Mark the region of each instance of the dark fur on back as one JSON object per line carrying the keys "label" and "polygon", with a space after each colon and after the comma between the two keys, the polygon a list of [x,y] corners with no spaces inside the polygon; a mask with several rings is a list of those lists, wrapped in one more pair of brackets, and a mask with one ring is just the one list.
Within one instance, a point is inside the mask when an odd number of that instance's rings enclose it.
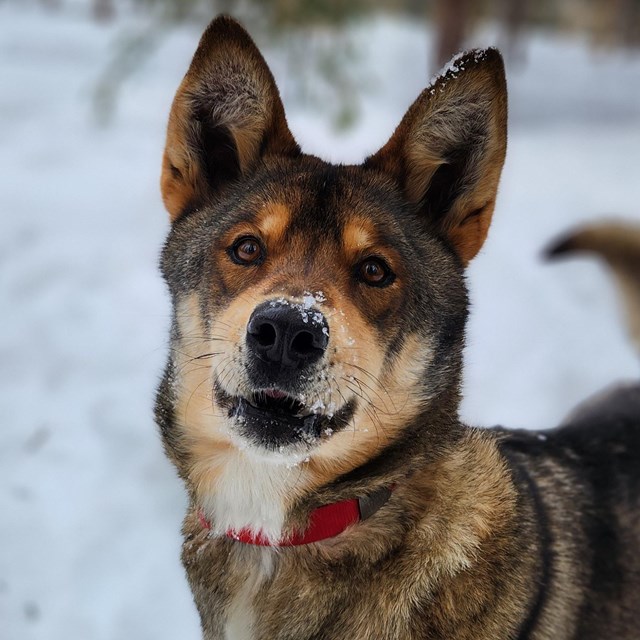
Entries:
{"label": "dark fur on back", "polygon": [[[545,603],[560,595],[565,603],[564,613],[572,619],[572,638],[633,638],[640,627],[640,559],[637,554],[640,519],[639,503],[640,485],[640,385],[618,386],[588,403],[560,428],[538,432],[503,432],[499,448],[523,479],[533,498],[543,563],[539,578],[540,598],[536,621],[544,620]],[[567,580],[565,565],[572,564],[572,580]],[[548,625],[552,630],[553,620]]]}

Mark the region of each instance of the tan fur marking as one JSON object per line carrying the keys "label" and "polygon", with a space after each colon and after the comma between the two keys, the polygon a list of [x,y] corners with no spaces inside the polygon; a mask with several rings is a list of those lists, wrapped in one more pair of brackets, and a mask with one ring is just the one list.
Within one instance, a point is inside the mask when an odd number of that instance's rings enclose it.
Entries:
{"label": "tan fur marking", "polygon": [[440,464],[423,473],[422,483],[429,492],[429,504],[419,528],[425,537],[425,548],[433,550],[440,558],[442,570],[452,574],[471,565],[483,540],[495,533],[496,522],[507,521],[515,508],[516,491],[510,481],[509,472],[493,441],[483,436],[481,432],[470,431],[467,436],[468,442],[458,448]]}
{"label": "tan fur marking", "polygon": [[291,218],[291,212],[288,206],[282,203],[268,203],[263,208],[257,221],[257,225],[263,237],[267,238],[270,244],[279,244],[282,240],[285,234]]}
{"label": "tan fur marking", "polygon": [[418,388],[418,381],[424,366],[431,358],[429,347],[415,337],[408,338],[392,369],[385,375],[381,375],[382,353],[375,346],[375,337],[362,326],[363,335],[370,337],[359,351],[358,369],[347,362],[342,366],[346,377],[351,376],[355,380],[347,385],[350,390],[366,397],[365,401],[359,400],[360,406],[353,420],[353,425],[333,435],[313,454],[309,465],[314,485],[325,484],[368,460],[385,447],[398,435],[409,419],[418,413],[420,405],[425,400],[411,391]]}
{"label": "tan fur marking", "polygon": [[200,354],[206,353],[210,344],[204,337],[206,333],[201,318],[198,298],[196,294],[192,294],[181,302],[177,314],[178,324],[181,332],[180,349],[176,354],[175,366],[176,370],[176,378],[180,384],[180,391],[185,390],[186,394],[178,393],[177,418],[180,424],[188,425],[194,422],[198,422],[200,414],[206,409],[211,407],[211,396],[206,384],[209,378],[209,367],[195,360]]}
{"label": "tan fur marking", "polygon": [[377,235],[375,230],[371,221],[365,218],[357,218],[349,220],[345,227],[343,233],[343,245],[346,254],[350,256],[357,255],[374,244]]}
{"label": "tan fur marking", "polygon": [[167,138],[162,161],[162,168],[160,185],[163,201],[172,221],[176,219],[191,200],[195,197],[199,176],[199,171],[197,162],[185,139],[191,129],[190,114],[183,95],[189,84],[189,80],[185,78],[178,89],[170,112],[167,130]]}

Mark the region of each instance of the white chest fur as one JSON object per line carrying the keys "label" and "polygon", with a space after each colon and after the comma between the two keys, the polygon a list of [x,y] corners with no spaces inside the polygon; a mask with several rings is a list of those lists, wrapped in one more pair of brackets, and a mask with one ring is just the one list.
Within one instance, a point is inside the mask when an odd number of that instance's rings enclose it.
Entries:
{"label": "white chest fur", "polygon": [[261,532],[268,538],[275,541],[281,538],[287,503],[291,498],[295,485],[303,480],[304,469],[296,465],[277,462],[252,455],[242,450],[236,450],[232,452],[227,451],[218,461],[219,465],[215,477],[215,486],[208,487],[200,497],[202,506],[211,523],[214,535],[223,535],[230,530],[238,531],[247,528],[255,532]]}
{"label": "white chest fur", "polygon": [[256,561],[239,590],[233,596],[227,610],[225,628],[225,640],[252,640],[254,636],[255,615],[254,610],[254,599],[261,585],[271,574],[273,567],[275,550],[261,548],[252,550],[252,555],[256,556]]}

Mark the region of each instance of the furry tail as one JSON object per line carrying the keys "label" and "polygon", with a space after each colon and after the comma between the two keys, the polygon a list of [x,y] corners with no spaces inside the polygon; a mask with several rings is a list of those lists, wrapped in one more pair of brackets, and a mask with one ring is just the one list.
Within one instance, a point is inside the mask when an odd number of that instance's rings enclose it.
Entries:
{"label": "furry tail", "polygon": [[575,253],[584,253],[593,254],[604,260],[612,271],[622,298],[627,318],[630,336],[636,348],[640,353],[640,225],[626,222],[604,222],[586,226],[572,232],[553,243],[545,252],[545,257],[549,259],[562,258]]}

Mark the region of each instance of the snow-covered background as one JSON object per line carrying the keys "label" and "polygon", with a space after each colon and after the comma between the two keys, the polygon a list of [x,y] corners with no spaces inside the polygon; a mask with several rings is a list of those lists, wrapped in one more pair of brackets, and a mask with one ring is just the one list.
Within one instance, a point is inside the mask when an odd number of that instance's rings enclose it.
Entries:
{"label": "snow-covered background", "polygon": [[[200,33],[196,25],[175,30],[126,85],[110,128],[96,128],[88,102],[96,79],[106,64],[121,25],[97,26],[81,11],[48,14],[20,3],[0,3],[0,613],[0,640],[86,640],[199,638],[197,619],[179,562],[179,527],[185,501],[181,487],[162,452],[151,414],[153,391],[164,361],[169,305],[155,263],[168,223],[157,190],[165,123],[173,93],[188,64]],[[509,150],[490,240],[469,271],[473,308],[469,331],[464,418],[472,423],[535,427],[555,425],[577,401],[613,381],[638,375],[637,361],[625,338],[610,281],[597,264],[581,261],[544,265],[538,255],[548,241],[575,223],[610,215],[640,220],[640,56],[624,52],[592,51],[583,40],[538,33],[526,41],[527,65],[509,69],[511,120]],[[277,46],[265,50],[282,88],[292,130],[305,149],[335,161],[356,161],[382,144],[428,79],[424,25],[379,18],[351,30],[365,86],[362,115],[354,129],[338,135],[319,109],[311,110],[291,99],[295,82]]]}

